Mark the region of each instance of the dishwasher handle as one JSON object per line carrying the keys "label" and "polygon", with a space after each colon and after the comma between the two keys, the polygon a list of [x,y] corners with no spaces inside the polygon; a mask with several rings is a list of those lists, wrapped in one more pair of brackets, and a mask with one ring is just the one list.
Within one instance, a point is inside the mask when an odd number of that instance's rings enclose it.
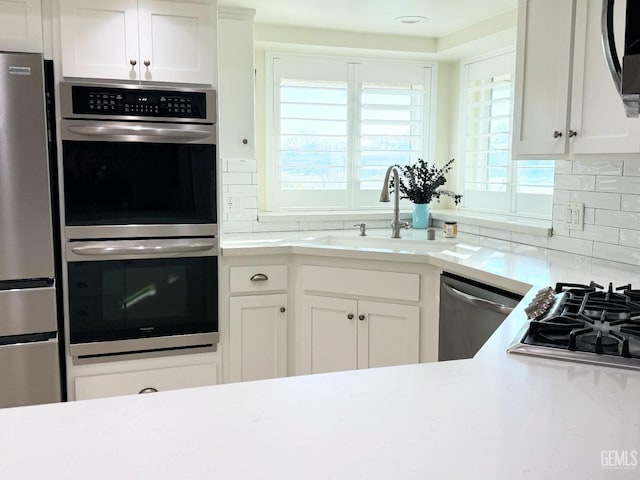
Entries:
{"label": "dishwasher handle", "polygon": [[508,315],[513,311],[513,308],[504,305],[467,294],[443,283],[442,286],[449,294],[456,298],[469,304],[483,308],[491,311]]}

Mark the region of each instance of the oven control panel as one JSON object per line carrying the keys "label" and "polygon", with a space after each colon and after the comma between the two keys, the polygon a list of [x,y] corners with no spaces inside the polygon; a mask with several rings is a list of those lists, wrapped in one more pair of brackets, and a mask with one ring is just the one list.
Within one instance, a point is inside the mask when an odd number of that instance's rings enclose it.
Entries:
{"label": "oven control panel", "polygon": [[95,86],[82,86],[74,85],[71,92],[72,100],[72,110],[74,115],[94,115],[128,117],[143,117],[166,118],[197,119],[202,120],[207,119],[207,92],[162,90],[138,88],[130,88]]}

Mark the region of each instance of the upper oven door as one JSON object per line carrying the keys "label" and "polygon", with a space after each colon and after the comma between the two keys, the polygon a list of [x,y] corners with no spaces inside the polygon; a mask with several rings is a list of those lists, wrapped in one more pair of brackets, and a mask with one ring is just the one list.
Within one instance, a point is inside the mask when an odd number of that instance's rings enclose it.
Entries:
{"label": "upper oven door", "polygon": [[213,126],[201,125],[140,124],[121,122],[102,122],[67,120],[62,123],[63,139],[62,165],[63,163],[65,232],[68,239],[160,237],[217,235],[215,130]]}

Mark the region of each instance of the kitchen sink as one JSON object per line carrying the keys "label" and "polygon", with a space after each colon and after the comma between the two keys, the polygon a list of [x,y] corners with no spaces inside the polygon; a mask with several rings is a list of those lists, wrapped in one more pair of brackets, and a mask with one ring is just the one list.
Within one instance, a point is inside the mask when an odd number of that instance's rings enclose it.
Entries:
{"label": "kitchen sink", "polygon": [[456,243],[454,239],[448,240],[418,240],[409,238],[393,239],[388,237],[374,236],[367,236],[327,235],[311,239],[305,240],[305,243],[315,245],[323,245],[337,247],[377,250],[413,251],[420,252],[439,252],[448,249],[455,248]]}

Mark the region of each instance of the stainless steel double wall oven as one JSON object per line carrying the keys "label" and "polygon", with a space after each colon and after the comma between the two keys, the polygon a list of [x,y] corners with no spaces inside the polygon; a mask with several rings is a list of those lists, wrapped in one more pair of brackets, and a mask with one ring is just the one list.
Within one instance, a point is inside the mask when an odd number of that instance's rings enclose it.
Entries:
{"label": "stainless steel double wall oven", "polygon": [[68,316],[70,351],[75,363],[115,357],[213,349],[218,341],[217,263],[218,239],[216,188],[216,114],[215,90],[181,89],[115,85],[61,83],[63,210],[67,268]]}

